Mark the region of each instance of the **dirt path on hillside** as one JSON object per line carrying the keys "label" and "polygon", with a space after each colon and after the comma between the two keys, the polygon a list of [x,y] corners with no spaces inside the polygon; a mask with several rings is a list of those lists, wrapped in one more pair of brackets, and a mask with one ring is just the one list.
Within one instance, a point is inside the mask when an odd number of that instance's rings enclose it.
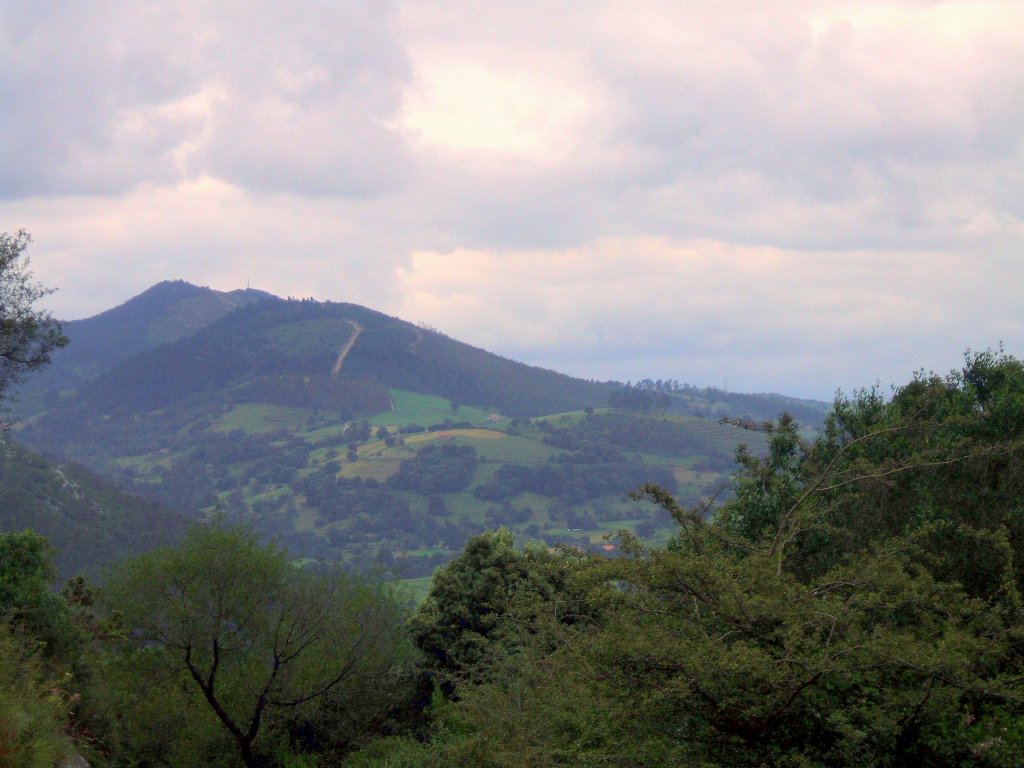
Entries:
{"label": "dirt path on hillside", "polygon": [[346,357],[352,349],[361,333],[366,329],[354,320],[349,319],[348,321],[351,325],[354,331],[352,335],[346,343],[341,349],[330,374],[335,377],[340,371]]}

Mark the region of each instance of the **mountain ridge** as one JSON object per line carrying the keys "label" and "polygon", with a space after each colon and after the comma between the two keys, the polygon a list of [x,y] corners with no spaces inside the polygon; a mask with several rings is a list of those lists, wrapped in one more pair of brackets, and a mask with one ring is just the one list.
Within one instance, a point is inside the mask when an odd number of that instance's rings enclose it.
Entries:
{"label": "mountain ridge", "polygon": [[[144,350],[191,335],[240,307],[255,301],[275,298],[271,294],[253,289],[240,289],[224,292],[180,280],[164,280],[118,305],[86,318],[61,322],[71,344],[53,354],[53,363],[39,372],[14,392],[19,399],[29,399],[38,410],[38,398],[47,392],[73,388],[100,375],[114,365]],[[24,407],[15,407],[16,415],[26,412]]]}
{"label": "mountain ridge", "polygon": [[[723,414],[762,420],[776,417],[788,400],[702,390],[672,382],[643,382],[637,387],[584,380],[511,360],[369,308],[351,303],[288,299],[249,293],[225,312],[232,296],[182,282],[165,282],[99,317],[109,328],[93,337],[127,345],[119,353],[93,362],[91,378],[79,370],[72,386],[36,398],[17,436],[29,446],[89,467],[186,515],[245,521],[287,545],[296,555],[362,566],[402,561],[407,571],[420,576],[458,551],[469,536],[504,524],[522,538],[600,549],[605,535],[621,527],[646,535],[665,535],[672,522],[625,496],[643,482],[663,485],[691,505],[720,492],[740,441],[763,451],[765,436],[717,422]],[[169,326],[178,334],[166,341],[148,331],[140,341],[138,329]],[[195,303],[204,308],[220,307],[187,324]],[[810,422],[824,414],[810,405],[805,409]],[[65,365],[55,354],[54,368]]]}

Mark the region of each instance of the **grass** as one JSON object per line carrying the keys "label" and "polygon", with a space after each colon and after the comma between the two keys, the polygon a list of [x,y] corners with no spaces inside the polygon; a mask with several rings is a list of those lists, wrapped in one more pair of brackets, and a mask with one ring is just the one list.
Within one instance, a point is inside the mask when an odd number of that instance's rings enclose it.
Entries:
{"label": "grass", "polygon": [[723,473],[710,471],[697,471],[681,466],[677,466],[673,471],[674,476],[680,485],[694,484],[701,485],[723,478]]}
{"label": "grass", "polygon": [[465,517],[476,522],[483,522],[486,503],[475,497],[471,490],[453,493],[448,493],[443,496],[448,512],[448,517],[454,521]]}
{"label": "grass", "polygon": [[418,424],[425,427],[448,419],[452,421],[467,421],[473,424],[486,425],[490,412],[471,406],[460,406],[457,410],[453,410],[449,400],[440,397],[409,392],[392,388],[389,392],[393,402],[393,409],[375,415],[369,420],[372,425],[401,427],[412,424]]}
{"label": "grass", "polygon": [[340,350],[351,337],[354,331],[352,324],[347,320],[338,318],[325,318],[321,319],[310,319],[276,326],[265,335],[273,349],[300,355],[321,352],[325,349]]}
{"label": "grass", "polygon": [[397,582],[400,592],[408,595],[411,603],[415,606],[420,605],[428,596],[432,583],[433,576],[418,577],[420,578],[401,579]]}
{"label": "grass", "polygon": [[474,446],[481,458],[498,462],[534,463],[545,461],[559,451],[537,440],[527,437],[497,433],[504,435],[504,440],[467,440],[467,443]]}
{"label": "grass", "polygon": [[295,530],[301,533],[309,533],[316,532],[317,524],[321,519],[319,513],[315,510],[303,505],[299,507],[298,514],[295,519],[294,524]]}
{"label": "grass", "polygon": [[398,472],[400,464],[400,459],[391,459],[380,458],[376,459],[360,460],[356,462],[342,462],[342,469],[340,473],[341,477],[354,477],[371,478],[381,482],[385,482],[390,477]]}
{"label": "grass", "polygon": [[292,490],[289,486],[283,485],[279,485],[261,493],[250,495],[246,501],[250,502],[272,500],[279,500],[294,495]]}
{"label": "grass", "polygon": [[248,434],[263,434],[284,428],[290,432],[301,432],[305,430],[312,414],[311,410],[306,408],[258,403],[244,403],[236,405],[229,411],[225,413],[213,427],[214,431],[227,432],[240,430]]}
{"label": "grass", "polygon": [[[324,426],[322,419],[315,423],[313,409],[256,403],[238,404],[221,413],[207,417],[207,429],[223,433],[238,430],[252,436],[279,431],[304,438],[313,449],[298,476],[305,477],[330,460],[339,462],[338,477],[359,477],[384,483],[398,471],[401,461],[414,456],[419,449],[442,440],[473,447],[481,459],[468,490],[442,494],[448,513],[436,522],[468,520],[480,528],[493,527],[485,512],[501,504],[478,499],[472,489],[489,480],[503,463],[537,465],[564,451],[544,443],[545,431],[526,421],[513,430],[507,420],[492,423],[487,409],[465,406],[453,411],[448,399],[391,389],[395,408],[372,417],[373,430],[386,425],[392,438],[401,438],[403,444],[388,445],[376,437],[358,446],[356,461],[347,461],[348,444],[334,441],[344,428],[339,422]],[[624,529],[633,530],[650,510],[627,500],[623,493],[602,499],[601,504],[580,504],[576,511],[595,515],[597,527],[567,532],[563,516],[551,514],[552,498],[524,493],[510,499],[514,508],[532,508],[530,519],[509,525],[519,540],[529,538],[522,532],[527,526],[536,525],[542,538],[585,538],[598,547],[605,543],[603,535]],[[356,522],[352,518],[329,523],[285,485],[258,485],[247,482],[254,473],[249,462],[235,462],[229,470],[247,504],[271,500],[279,510],[292,498],[297,508],[297,515],[281,516],[280,524],[300,534],[313,534],[323,541],[327,552],[327,533],[348,531]],[[666,455],[630,450],[629,456],[641,456],[645,462],[670,469],[679,483],[680,496],[695,498],[709,482],[724,478],[723,473],[694,471],[693,464],[709,457],[698,455]],[[712,452],[717,445],[731,453],[740,440],[756,446],[765,436],[728,425],[684,415],[660,415],[705,438]],[[178,455],[156,452],[118,459],[118,465],[157,477],[155,467],[170,465]],[[414,423],[426,427],[446,420],[472,423],[471,427],[398,436],[399,427]],[[431,577],[400,580],[400,587],[415,604],[423,600],[430,589]],[[427,496],[392,489],[408,502],[414,516],[427,515]],[[373,553],[382,546],[402,550],[384,534],[369,536],[356,546]],[[587,417],[583,411],[543,416],[555,428],[570,425]],[[675,531],[671,525],[647,541],[666,540]],[[350,557],[355,550],[346,544],[335,553],[339,559]],[[426,550],[410,550],[408,554],[434,554]],[[222,501],[232,489],[218,493]],[[296,347],[302,347],[302,340],[293,340]]]}
{"label": "grass", "polygon": [[122,457],[114,460],[114,463],[123,468],[132,469],[141,473],[147,473],[159,466],[170,467],[179,454],[167,454],[152,453],[139,455]]}

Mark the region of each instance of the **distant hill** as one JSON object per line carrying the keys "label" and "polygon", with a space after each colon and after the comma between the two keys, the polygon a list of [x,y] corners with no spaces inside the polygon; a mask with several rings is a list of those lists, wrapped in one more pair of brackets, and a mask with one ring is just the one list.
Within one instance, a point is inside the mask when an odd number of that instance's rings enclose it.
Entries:
{"label": "distant hill", "polygon": [[[92,380],[79,380],[78,391],[50,409],[84,419],[106,416],[114,408],[154,411],[215,392],[218,402],[252,401],[336,409],[350,416],[370,414],[388,406],[387,388],[394,387],[444,397],[457,402],[499,409],[516,417],[605,404],[609,387],[509,360],[358,305],[268,298],[238,307],[188,333],[182,314],[185,302],[200,299],[210,312],[208,288],[197,294],[186,284],[162,284],[118,309],[117,320],[92,325],[86,340],[94,354],[106,355],[102,363],[81,362],[76,370],[107,368]],[[176,323],[171,324],[162,302],[158,325],[144,313],[154,302],[141,300],[156,289],[163,298],[170,292],[192,296],[174,303]],[[164,344],[153,343],[155,329],[177,337]],[[136,328],[151,329],[145,343],[130,338]]]}
{"label": "distant hill", "polygon": [[192,335],[240,307],[273,296],[253,288],[222,292],[177,280],[162,282],[118,306],[90,318],[63,322],[63,330],[72,343],[53,354],[53,363],[32,376],[17,392],[20,399],[38,400],[43,393],[74,388],[100,375],[124,360],[142,351]]}
{"label": "distant hill", "polygon": [[672,395],[672,409],[706,418],[718,418],[722,416],[743,417],[758,421],[775,420],[785,411],[801,424],[816,430],[821,428],[830,404],[773,393],[758,393],[752,394],[728,392],[714,387],[702,388],[685,386]]}
{"label": "distant hill", "polygon": [[505,524],[521,538],[593,548],[607,547],[604,535],[624,527],[646,536],[666,536],[673,523],[655,508],[630,501],[625,494],[645,482],[661,484],[691,505],[726,488],[739,442],[762,451],[765,435],[718,422],[723,414],[765,421],[788,409],[804,424],[819,424],[825,405],[772,395],[741,395],[662,382],[633,385],[587,381],[516,362],[374,310],[348,303],[285,300],[258,292],[221,293],[179,282],[162,283],[112,311],[69,326],[75,356],[55,358],[53,380],[68,384],[24,400],[19,440],[68,461],[77,461],[184,514],[246,520],[302,557],[344,561],[356,567],[380,564],[422,576],[457,552],[470,535]]}
{"label": "distant hill", "polygon": [[103,566],[132,554],[175,541],[183,535],[188,522],[187,518],[155,502],[125,491],[77,464],[60,465],[0,437],[0,531],[14,531],[31,528],[47,537],[55,549],[58,574],[62,580],[82,572],[96,578]]}

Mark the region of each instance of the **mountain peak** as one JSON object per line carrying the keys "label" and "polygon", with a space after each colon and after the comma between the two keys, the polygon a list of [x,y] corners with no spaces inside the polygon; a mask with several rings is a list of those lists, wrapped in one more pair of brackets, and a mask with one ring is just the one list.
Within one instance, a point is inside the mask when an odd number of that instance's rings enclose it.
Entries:
{"label": "mountain peak", "polygon": [[272,294],[250,288],[223,292],[204,286],[199,286],[182,279],[161,281],[119,305],[86,319],[66,322],[62,325],[72,344],[54,354],[54,365],[27,383],[28,388],[60,390],[77,387],[82,380],[92,379],[124,360],[142,351],[192,335],[240,308],[258,301],[276,299]]}

